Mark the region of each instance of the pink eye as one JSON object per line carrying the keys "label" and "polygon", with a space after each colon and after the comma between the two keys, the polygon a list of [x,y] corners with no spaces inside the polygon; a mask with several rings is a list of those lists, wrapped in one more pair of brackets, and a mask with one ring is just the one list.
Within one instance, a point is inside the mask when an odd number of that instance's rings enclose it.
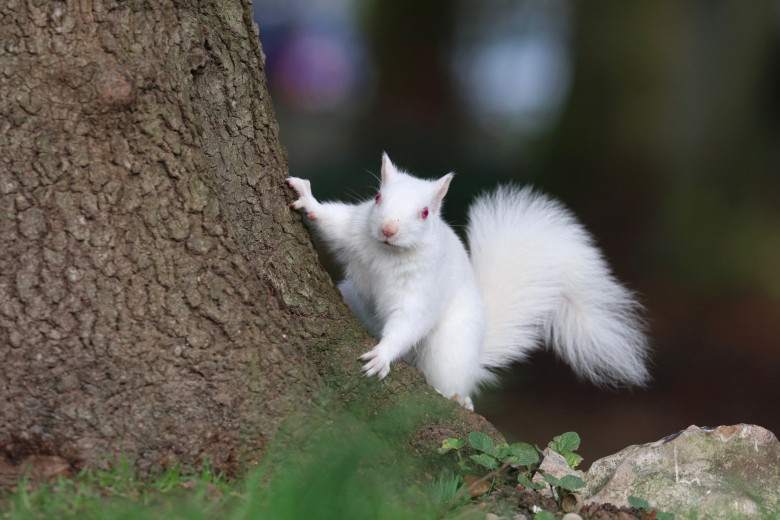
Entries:
{"label": "pink eye", "polygon": [[375,197],[375,203],[378,204],[380,203],[381,199],[381,194],[378,193]]}
{"label": "pink eye", "polygon": [[420,218],[425,219],[428,217],[429,213],[429,211],[428,207],[424,207],[421,211],[420,214]]}

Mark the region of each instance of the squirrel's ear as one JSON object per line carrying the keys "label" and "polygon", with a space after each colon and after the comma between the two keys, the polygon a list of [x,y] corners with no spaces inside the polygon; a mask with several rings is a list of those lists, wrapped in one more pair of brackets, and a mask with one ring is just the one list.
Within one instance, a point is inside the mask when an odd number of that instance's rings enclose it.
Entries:
{"label": "squirrel's ear", "polygon": [[381,177],[381,181],[383,184],[393,176],[397,171],[386,152],[383,152],[382,156]]}
{"label": "squirrel's ear", "polygon": [[451,181],[454,175],[454,172],[450,172],[436,181],[434,187],[434,194],[433,201],[434,211],[438,211],[442,201],[448,190]]}

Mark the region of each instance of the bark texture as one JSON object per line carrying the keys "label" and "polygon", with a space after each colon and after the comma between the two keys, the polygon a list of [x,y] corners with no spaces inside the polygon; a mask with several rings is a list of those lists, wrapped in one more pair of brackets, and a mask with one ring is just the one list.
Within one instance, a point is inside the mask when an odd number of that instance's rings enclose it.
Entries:
{"label": "bark texture", "polygon": [[[286,207],[291,195],[282,181],[287,168],[263,74],[263,58],[248,1],[7,0],[0,5],[0,287],[0,450],[11,463],[31,454],[57,455],[75,466],[102,461],[121,452],[138,462],[140,470],[173,461],[195,464],[206,457],[219,469],[230,470],[257,459],[284,419],[303,410],[324,383],[345,401],[367,396],[390,407],[394,396],[412,391],[430,395],[415,370],[398,366],[385,385],[362,380],[355,358],[372,341],[347,313],[331,281],[320,267],[299,217]],[[441,435],[488,427],[475,418],[456,410],[467,426],[437,425],[439,418],[420,430],[419,441],[435,443]]]}

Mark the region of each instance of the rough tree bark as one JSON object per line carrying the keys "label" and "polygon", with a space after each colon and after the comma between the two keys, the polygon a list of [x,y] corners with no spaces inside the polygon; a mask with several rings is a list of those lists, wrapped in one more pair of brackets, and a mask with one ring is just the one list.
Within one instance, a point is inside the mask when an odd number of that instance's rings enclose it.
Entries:
{"label": "rough tree bark", "polygon": [[[103,0],[56,1],[8,0],[0,4],[0,279],[0,448],[7,462],[17,463],[30,454],[57,455],[72,465],[99,464],[122,451],[143,469],[173,461],[196,465],[205,457],[220,470],[232,471],[259,457],[285,417],[304,411],[319,387],[326,385],[344,402],[369,394],[383,408],[407,392],[438,400],[414,369],[399,366],[383,384],[361,379],[355,358],[372,340],[347,312],[329,278],[320,267],[299,217],[286,207],[292,196],[282,182],[287,168],[263,74],[263,58],[248,2],[179,0],[158,2]],[[480,419],[456,409],[452,418],[434,420],[418,434],[428,440],[473,429],[490,429]]]}

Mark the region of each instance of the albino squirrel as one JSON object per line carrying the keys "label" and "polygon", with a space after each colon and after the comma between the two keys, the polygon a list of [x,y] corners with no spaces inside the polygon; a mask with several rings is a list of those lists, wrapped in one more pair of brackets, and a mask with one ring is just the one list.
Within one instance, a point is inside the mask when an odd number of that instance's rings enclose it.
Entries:
{"label": "albino squirrel", "polygon": [[310,181],[292,177],[286,180],[299,196],[290,207],[305,210],[311,225],[344,265],[346,278],[339,286],[347,305],[380,341],[372,350],[360,356],[366,376],[387,377],[391,363],[401,358],[419,367],[435,390],[473,411],[472,396],[480,385],[496,380],[495,371],[527,357],[533,349],[547,343],[581,376],[601,385],[643,384],[650,378],[645,366],[647,343],[637,311],[641,308],[630,292],[617,282],[590,236],[572,214],[558,202],[524,187],[503,186],[490,194],[479,196],[470,208],[466,230],[470,255],[457,235],[440,217],[442,202],[454,173],[432,181],[420,179],[400,170],[383,153],[380,188],[375,198],[355,205],[339,202],[319,203],[311,193]]}

